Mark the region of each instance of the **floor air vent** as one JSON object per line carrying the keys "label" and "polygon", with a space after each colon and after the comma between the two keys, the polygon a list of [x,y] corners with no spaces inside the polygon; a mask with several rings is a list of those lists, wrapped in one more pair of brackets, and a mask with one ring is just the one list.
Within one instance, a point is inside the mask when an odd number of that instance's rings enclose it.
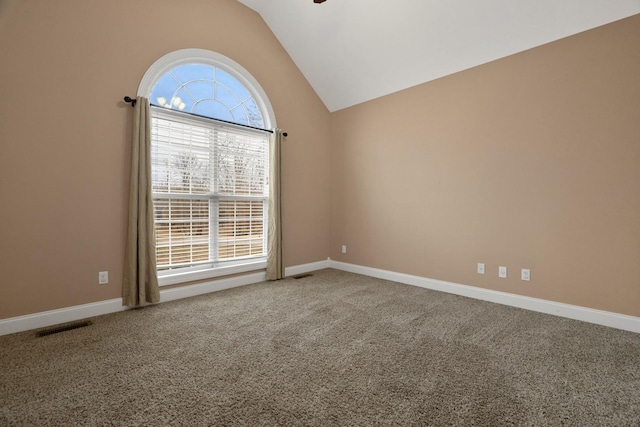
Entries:
{"label": "floor air vent", "polygon": [[291,276],[295,279],[300,279],[313,276],[313,274],[309,273],[305,273],[307,274],[302,274],[294,276]]}
{"label": "floor air vent", "polygon": [[42,337],[62,332],[80,328],[86,327],[92,324],[90,321],[82,321],[79,322],[58,326],[45,330],[36,333],[36,337]]}

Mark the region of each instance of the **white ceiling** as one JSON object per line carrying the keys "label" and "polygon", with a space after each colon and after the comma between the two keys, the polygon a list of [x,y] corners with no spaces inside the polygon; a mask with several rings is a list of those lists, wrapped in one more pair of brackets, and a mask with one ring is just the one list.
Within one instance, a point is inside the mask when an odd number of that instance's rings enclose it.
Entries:
{"label": "white ceiling", "polygon": [[562,38],[636,14],[640,13],[640,0],[329,0],[321,4],[314,4],[312,0],[238,0],[260,14],[330,111],[338,110]]}

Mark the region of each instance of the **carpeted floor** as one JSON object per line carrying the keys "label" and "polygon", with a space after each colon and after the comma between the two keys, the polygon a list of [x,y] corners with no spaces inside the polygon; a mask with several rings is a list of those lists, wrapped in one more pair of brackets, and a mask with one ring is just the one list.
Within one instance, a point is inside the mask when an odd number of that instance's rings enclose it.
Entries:
{"label": "carpeted floor", "polygon": [[640,335],[333,270],[322,270],[307,278],[252,285],[198,297],[94,318],[91,326],[36,339],[34,331],[0,337],[0,426],[366,426],[379,425],[444,426],[640,426]]}

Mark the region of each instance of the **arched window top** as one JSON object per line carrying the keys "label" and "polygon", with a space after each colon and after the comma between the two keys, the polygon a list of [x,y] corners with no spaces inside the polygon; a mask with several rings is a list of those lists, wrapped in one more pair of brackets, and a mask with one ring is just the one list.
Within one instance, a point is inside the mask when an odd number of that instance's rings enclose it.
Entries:
{"label": "arched window top", "polygon": [[263,117],[254,98],[246,87],[230,74],[222,69],[206,64],[191,63],[178,66],[170,70],[158,79],[149,98],[151,103],[155,105],[246,125],[264,128],[264,123]]}
{"label": "arched window top", "polygon": [[250,126],[267,129],[275,127],[275,120],[271,106],[263,90],[254,78],[241,66],[231,59],[217,53],[201,49],[186,49],[176,51],[162,57],[151,66],[143,78],[138,91],[138,95],[147,97],[151,104],[161,106],[170,109],[182,111]]}

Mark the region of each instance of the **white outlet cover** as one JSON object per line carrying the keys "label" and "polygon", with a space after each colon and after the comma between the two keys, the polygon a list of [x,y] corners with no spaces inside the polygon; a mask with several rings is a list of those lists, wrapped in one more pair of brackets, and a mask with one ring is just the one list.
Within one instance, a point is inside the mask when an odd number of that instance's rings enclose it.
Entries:
{"label": "white outlet cover", "polygon": [[507,276],[507,267],[501,266],[499,268],[498,276],[501,278],[506,278]]}
{"label": "white outlet cover", "polygon": [[104,272],[99,272],[98,276],[99,282],[99,284],[108,284],[108,271],[102,271]]}
{"label": "white outlet cover", "polygon": [[347,253],[347,247],[346,245],[342,245],[342,250],[341,248],[342,253]]}
{"label": "white outlet cover", "polygon": [[477,266],[477,273],[480,274],[485,274],[485,264],[483,263],[478,263]]}
{"label": "white outlet cover", "polygon": [[526,281],[530,281],[530,270],[528,269],[521,269],[521,280]]}

